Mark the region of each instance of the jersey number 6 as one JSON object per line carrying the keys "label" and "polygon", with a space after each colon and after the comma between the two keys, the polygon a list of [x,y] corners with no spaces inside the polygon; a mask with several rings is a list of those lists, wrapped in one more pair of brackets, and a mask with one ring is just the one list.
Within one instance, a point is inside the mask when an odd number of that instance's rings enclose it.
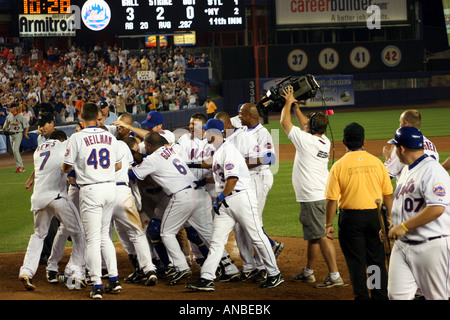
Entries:
{"label": "jersey number 6", "polygon": [[99,164],[101,168],[105,169],[109,168],[110,164],[110,154],[108,149],[104,148],[103,148],[98,151],[98,155],[97,153],[97,149],[93,149],[90,154],[87,160],[87,165],[91,165],[96,169],[97,169]]}

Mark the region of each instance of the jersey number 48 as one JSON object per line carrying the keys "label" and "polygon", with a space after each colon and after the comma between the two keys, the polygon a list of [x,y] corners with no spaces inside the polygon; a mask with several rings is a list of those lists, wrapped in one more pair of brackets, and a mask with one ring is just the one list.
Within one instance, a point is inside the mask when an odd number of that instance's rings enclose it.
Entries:
{"label": "jersey number 48", "polygon": [[101,168],[105,169],[109,168],[110,164],[110,153],[108,149],[104,148],[101,148],[97,154],[97,149],[93,149],[90,154],[87,160],[87,165],[93,166],[95,170],[96,169],[97,169],[99,165]]}

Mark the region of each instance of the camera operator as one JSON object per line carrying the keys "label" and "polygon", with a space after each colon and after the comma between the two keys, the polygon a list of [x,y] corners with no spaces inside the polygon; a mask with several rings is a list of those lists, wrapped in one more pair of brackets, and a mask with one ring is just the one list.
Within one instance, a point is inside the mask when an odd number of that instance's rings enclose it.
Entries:
{"label": "camera operator", "polygon": [[[293,280],[303,282],[315,282],[314,269],[317,263],[319,252],[321,252],[330,273],[323,282],[316,284],[317,288],[339,287],[344,285],[337,268],[336,253],[332,240],[326,237],[325,226],[325,191],[328,174],[328,165],[331,142],[324,134],[328,125],[328,119],[324,113],[320,112],[313,113],[309,119],[303,114],[299,107],[299,103],[294,97],[294,88],[290,85],[283,88],[280,94],[285,100],[281,115],[280,124],[288,137],[293,143],[296,149],[292,175],[292,180],[297,202],[300,202],[300,221],[303,227],[304,239],[308,241],[307,252],[307,264],[299,274],[293,275]],[[300,127],[294,126],[291,120],[291,111],[292,107]]]}

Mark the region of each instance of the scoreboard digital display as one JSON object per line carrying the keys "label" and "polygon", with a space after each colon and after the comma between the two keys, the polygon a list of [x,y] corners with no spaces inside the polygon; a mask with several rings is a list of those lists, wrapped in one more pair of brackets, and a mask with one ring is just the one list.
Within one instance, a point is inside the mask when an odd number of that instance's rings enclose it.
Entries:
{"label": "scoreboard digital display", "polygon": [[112,0],[108,1],[102,0],[20,0],[19,5],[19,17],[23,17],[20,23],[22,29],[26,28],[29,33],[35,24],[58,18],[63,19],[69,15],[71,20],[75,21],[78,29],[89,32],[102,32],[119,35],[138,35],[172,33],[178,31],[229,31],[245,29],[245,13],[244,0]]}
{"label": "scoreboard digital display", "polygon": [[20,6],[19,7],[19,14],[64,14],[68,13],[71,4],[71,0],[24,0],[19,2]]}

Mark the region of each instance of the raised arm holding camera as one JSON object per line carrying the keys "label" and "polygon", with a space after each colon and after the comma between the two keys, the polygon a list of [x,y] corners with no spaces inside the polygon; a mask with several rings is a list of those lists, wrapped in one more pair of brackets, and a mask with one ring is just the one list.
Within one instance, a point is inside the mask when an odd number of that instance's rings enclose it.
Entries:
{"label": "raised arm holding camera", "polygon": [[[329,274],[324,281],[316,284],[316,288],[323,288],[344,286],[344,282],[340,276],[336,261],[336,252],[332,240],[326,237],[325,226],[325,191],[328,174],[328,163],[331,143],[324,134],[328,124],[328,118],[324,113],[320,112],[313,113],[308,119],[300,110],[298,101],[294,97],[294,90],[292,86],[285,86],[279,94],[286,100],[281,113],[280,124],[288,137],[293,143],[296,149],[292,175],[292,182],[296,196],[296,200],[300,203],[300,221],[303,226],[304,239],[308,241],[306,265],[300,273],[292,276],[294,281],[305,282],[315,282],[314,269],[317,264],[320,251],[328,267]],[[300,127],[296,126],[292,123],[291,116],[292,107]]]}

